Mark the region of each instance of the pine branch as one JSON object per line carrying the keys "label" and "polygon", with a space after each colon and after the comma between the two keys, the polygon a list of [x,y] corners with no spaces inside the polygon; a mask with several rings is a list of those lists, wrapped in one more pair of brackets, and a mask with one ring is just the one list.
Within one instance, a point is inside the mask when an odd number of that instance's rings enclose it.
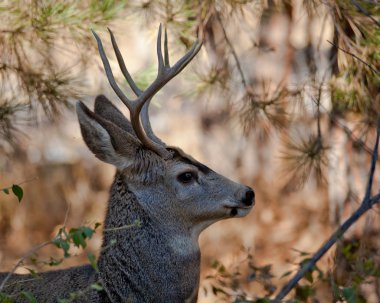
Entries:
{"label": "pine branch", "polygon": [[379,27],[380,27],[380,22],[375,19],[371,14],[356,1],[355,0],[351,0],[352,4],[362,13],[369,18]]}
{"label": "pine branch", "polygon": [[216,16],[219,23],[221,27],[223,34],[224,37],[230,49],[236,63],[236,65],[240,75],[242,84],[245,90],[247,87],[247,82],[244,75],[239,59],[235,50],[229,38],[228,37],[225,29],[219,14],[220,13],[216,12]]}
{"label": "pine branch", "polygon": [[380,72],[374,67],[370,64],[366,62],[362,59],[347,50],[343,49],[337,45],[332,42],[328,40],[326,41],[336,48],[353,57],[358,60],[365,65],[371,69],[376,75],[380,76]]}
{"label": "pine branch", "polygon": [[304,276],[307,272],[311,270],[316,264],[325,254],[342,236],[356,221],[374,205],[380,201],[380,193],[377,194],[370,198],[370,194],[372,187],[373,181],[373,177],[377,161],[378,155],[378,148],[380,133],[380,120],[379,118],[377,128],[377,133],[376,140],[373,151],[370,171],[368,180],[366,193],[361,204],[357,210],[337,229],[327,241],[313,256],[309,261],[304,264],[296,274],[281,290],[272,302],[279,303],[298,283]]}

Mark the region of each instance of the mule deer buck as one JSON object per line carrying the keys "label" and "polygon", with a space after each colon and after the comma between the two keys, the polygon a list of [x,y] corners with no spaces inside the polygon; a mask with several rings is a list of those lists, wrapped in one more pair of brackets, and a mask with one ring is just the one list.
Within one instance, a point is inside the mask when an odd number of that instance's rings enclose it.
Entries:
{"label": "mule deer buck", "polygon": [[[60,299],[69,298],[70,293],[80,293],[74,302],[162,302],[169,303],[197,301],[200,272],[200,253],[198,238],[201,231],[218,220],[247,215],[254,204],[254,193],[251,188],[231,181],[195,160],[178,148],[168,146],[153,134],[148,114],[148,106],[153,96],[171,79],[181,72],[200,50],[201,44],[196,41],[187,54],[171,67],[169,61],[166,29],[164,35],[164,53],[162,54],[160,25],[157,41],[158,76],[144,92],[134,82],[125,66],[124,62],[112,32],[109,30],[113,46],[120,68],[128,83],[137,97],[131,101],[121,90],[115,80],[99,36],[94,33],[108,80],[114,91],[130,111],[130,121],[103,95],[96,97],[94,111],[89,110],[81,101],[76,105],[82,136],[88,147],[100,160],[115,165],[117,170],[110,192],[110,196],[104,224],[103,241],[98,263],[98,272],[89,265],[42,273],[35,280],[29,275],[13,274],[3,289],[4,293],[13,294],[28,290],[37,298],[38,302],[56,302]],[[137,219],[141,226],[127,229],[123,227],[134,223]],[[94,283],[100,283],[103,290],[96,290],[89,287]],[[6,272],[0,275],[0,283],[5,278]]]}

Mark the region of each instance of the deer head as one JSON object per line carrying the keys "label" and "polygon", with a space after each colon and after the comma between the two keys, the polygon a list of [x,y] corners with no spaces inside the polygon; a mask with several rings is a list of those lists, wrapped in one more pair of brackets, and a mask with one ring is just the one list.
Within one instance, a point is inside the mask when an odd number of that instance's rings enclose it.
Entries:
{"label": "deer head", "polygon": [[254,203],[254,192],[250,188],[229,180],[200,163],[178,148],[166,146],[153,132],[149,120],[148,110],[151,99],[163,86],[184,69],[200,50],[202,44],[196,41],[188,52],[171,67],[169,61],[166,29],[164,35],[164,52],[162,52],[161,41],[162,30],[160,24],[157,41],[158,71],[156,79],[147,89],[141,90],[133,80],[128,71],[114,37],[113,33],[109,30],[113,47],[121,70],[136,97],[135,101],[130,99],[122,92],[115,80],[101,41],[97,34],[93,32],[98,44],[99,51],[109,83],[119,98],[128,107],[130,114],[130,122],[105,96],[97,96],[94,113],[81,102],[77,102],[77,109],[82,135],[89,149],[101,160],[114,165],[123,177],[141,205],[151,217],[166,226],[181,232],[190,233],[193,239],[198,237],[199,233],[207,226],[221,219],[247,215]]}

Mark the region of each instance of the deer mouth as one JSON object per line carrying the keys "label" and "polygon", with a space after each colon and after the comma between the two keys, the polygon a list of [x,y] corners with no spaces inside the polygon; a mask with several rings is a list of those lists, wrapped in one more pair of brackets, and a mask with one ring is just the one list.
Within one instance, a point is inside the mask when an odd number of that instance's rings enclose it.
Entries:
{"label": "deer mouth", "polygon": [[235,217],[239,215],[240,218],[240,216],[242,217],[248,214],[252,207],[250,206],[224,206],[224,207],[228,212],[230,217]]}

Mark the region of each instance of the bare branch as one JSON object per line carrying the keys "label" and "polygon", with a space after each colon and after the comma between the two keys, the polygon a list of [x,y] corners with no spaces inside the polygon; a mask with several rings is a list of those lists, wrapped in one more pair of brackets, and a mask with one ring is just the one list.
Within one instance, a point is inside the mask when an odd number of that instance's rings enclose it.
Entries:
{"label": "bare branch", "polygon": [[218,21],[221,27],[223,34],[224,37],[230,49],[235,61],[241,78],[242,84],[245,90],[247,87],[247,82],[244,75],[239,59],[235,50],[231,42],[228,37],[220,16],[220,15],[217,11],[216,16]]}
{"label": "bare branch", "polygon": [[376,165],[378,158],[378,150],[380,131],[380,117],[377,124],[377,134],[375,143],[374,148],[372,154],[372,158],[370,171],[368,181],[365,195],[363,203],[366,203],[366,201],[369,201],[371,193],[373,182],[373,177],[376,166]]}
{"label": "bare branch", "polygon": [[297,284],[304,276],[308,271],[312,270],[315,265],[325,254],[342,236],[363,214],[373,207],[372,206],[380,201],[380,192],[371,198],[369,197],[372,186],[373,180],[373,176],[378,156],[378,147],[380,132],[380,118],[378,123],[376,140],[372,155],[372,160],[368,182],[367,187],[367,191],[365,196],[361,204],[357,210],[337,229],[327,241],[313,256],[309,261],[305,263],[295,275],[281,290],[272,302],[279,303]]}
{"label": "bare branch", "polygon": [[126,225],[120,226],[121,227],[107,228],[103,229],[103,232],[111,232],[116,231],[129,229],[135,227],[141,227],[141,222],[139,220],[135,220],[134,223]]}
{"label": "bare branch", "polygon": [[6,283],[11,277],[15,272],[18,267],[20,267],[23,262],[28,258],[37,252],[37,251],[46,246],[52,244],[55,239],[54,237],[54,239],[44,242],[38,245],[31,249],[28,253],[23,256],[19,260],[9,273],[7,275],[1,283],[0,286],[0,292],[2,291],[5,286]]}

